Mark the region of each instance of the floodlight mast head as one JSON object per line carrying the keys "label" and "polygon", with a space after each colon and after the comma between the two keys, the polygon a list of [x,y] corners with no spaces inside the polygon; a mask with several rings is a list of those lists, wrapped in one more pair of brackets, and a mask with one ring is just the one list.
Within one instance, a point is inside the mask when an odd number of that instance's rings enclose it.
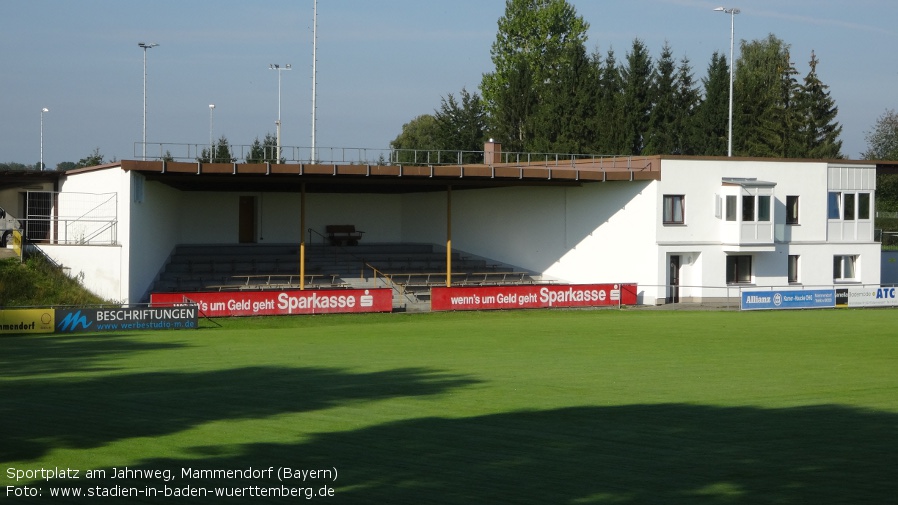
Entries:
{"label": "floodlight mast head", "polygon": [[144,49],[151,48],[155,47],[159,45],[158,43],[150,43],[148,44],[143,42],[139,42],[138,45],[140,47]]}

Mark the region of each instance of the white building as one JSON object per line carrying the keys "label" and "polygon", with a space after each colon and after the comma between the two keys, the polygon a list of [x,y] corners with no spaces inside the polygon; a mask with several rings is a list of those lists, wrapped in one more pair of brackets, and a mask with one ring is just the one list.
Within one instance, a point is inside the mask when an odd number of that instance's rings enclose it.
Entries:
{"label": "white building", "polygon": [[[880,283],[880,244],[874,240],[873,213],[877,164],[873,162],[674,157],[668,156],[551,161],[498,163],[493,164],[428,166],[212,164],[128,161],[61,174],[58,199],[51,215],[66,220],[52,226],[41,248],[75,274],[84,273],[84,283],[102,297],[133,303],[145,301],[152,282],[178,244],[301,243],[330,223],[352,223],[365,232],[364,243],[434,243],[505,263],[557,282],[576,283],[636,282],[642,304],[670,301],[704,301],[739,295],[738,289],[747,286],[824,286]],[[66,210],[66,195],[97,195],[96,204],[74,212]],[[90,207],[102,216],[79,222]]]}

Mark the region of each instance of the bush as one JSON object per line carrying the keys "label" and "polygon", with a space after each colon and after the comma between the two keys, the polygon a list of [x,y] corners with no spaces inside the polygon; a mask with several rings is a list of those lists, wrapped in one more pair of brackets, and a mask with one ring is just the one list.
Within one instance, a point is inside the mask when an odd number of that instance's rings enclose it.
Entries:
{"label": "bush", "polygon": [[78,280],[68,276],[57,267],[41,256],[34,256],[21,263],[16,259],[0,260],[0,306],[6,307],[21,306],[39,306],[44,307],[66,305],[84,305],[107,304],[108,302],[88,291]]}

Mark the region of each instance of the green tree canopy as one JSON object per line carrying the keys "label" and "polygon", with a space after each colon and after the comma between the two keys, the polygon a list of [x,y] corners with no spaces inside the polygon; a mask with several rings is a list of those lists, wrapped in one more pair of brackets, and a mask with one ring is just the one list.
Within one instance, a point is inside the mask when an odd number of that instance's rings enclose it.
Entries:
{"label": "green tree canopy", "polygon": [[433,116],[436,127],[435,138],[435,146],[440,149],[452,151],[463,151],[463,162],[467,163],[482,162],[482,153],[485,134],[485,114],[480,97],[476,93],[471,94],[463,87],[460,93],[460,103],[451,92],[447,97],[441,99],[441,105]]}
{"label": "green tree canopy", "polygon": [[799,95],[795,101],[795,108],[798,115],[795,156],[816,159],[836,159],[842,157],[841,151],[842,141],[838,139],[843,127],[835,119],[838,113],[838,109],[828,90],[828,86],[822,83],[817,74],[816,69],[819,62],[812,50],[809,73],[805,76],[803,85],[799,88]]}
{"label": "green tree canopy", "polygon": [[256,164],[267,163],[282,163],[286,160],[278,158],[276,137],[269,132],[265,136],[261,142],[257,136],[250,148],[250,151],[246,158],[246,163]]}
{"label": "green tree canopy", "polygon": [[81,159],[76,163],[74,168],[79,168],[90,167],[104,164],[104,155],[101,154],[99,147],[96,147],[93,152],[84,158]]}
{"label": "green tree canopy", "polygon": [[707,76],[702,79],[704,91],[704,98],[699,106],[698,115],[698,138],[696,146],[696,154],[714,156],[722,156],[727,154],[729,125],[729,66],[724,56],[715,51],[708,67]]}
{"label": "green tree canopy", "polygon": [[432,114],[423,114],[403,125],[401,133],[389,144],[393,152],[391,161],[397,163],[413,163],[427,159],[428,153],[439,149],[439,137],[438,128],[435,118]]}
{"label": "green tree canopy", "polygon": [[233,163],[237,160],[231,154],[231,148],[226,136],[222,135],[218,140],[217,144],[213,148],[210,158],[210,149],[204,149],[197,161],[204,163]]}
{"label": "green tree canopy", "polygon": [[[519,148],[529,139],[530,115],[537,112],[534,104],[541,104],[544,93],[544,84],[554,82],[561,70],[572,65],[577,54],[576,48],[583,48],[589,25],[566,0],[506,0],[505,14],[499,19],[497,37],[491,48],[491,56],[496,70],[484,75],[481,84],[481,92],[487,112],[492,121],[491,130],[501,134],[506,143]],[[516,99],[521,103],[512,107],[510,102]],[[523,90],[530,91],[524,94],[514,93]],[[502,112],[510,108],[515,112]]]}
{"label": "green tree canopy", "polygon": [[790,46],[771,34],[765,39],[741,43],[741,55],[735,67],[734,90],[733,150],[735,155],[784,158],[790,155],[796,121],[795,111],[790,108],[797,84],[795,77],[796,72],[790,60]]}

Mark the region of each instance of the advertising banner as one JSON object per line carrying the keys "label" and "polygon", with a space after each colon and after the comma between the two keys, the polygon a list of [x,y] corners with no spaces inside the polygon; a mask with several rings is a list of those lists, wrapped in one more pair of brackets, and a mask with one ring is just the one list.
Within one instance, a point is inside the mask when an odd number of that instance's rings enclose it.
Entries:
{"label": "advertising banner", "polygon": [[824,308],[831,308],[836,306],[836,294],[834,289],[797,290],[764,290],[743,290],[741,298],[741,310],[799,309]]}
{"label": "advertising banner", "polygon": [[251,291],[196,292],[174,293],[151,293],[151,306],[171,306],[186,303],[196,303],[202,316],[216,317],[343,313],[392,312],[392,290],[388,288],[371,289]]}
{"label": "advertising banner", "polygon": [[637,284],[584,284],[582,285],[533,285],[458,287],[432,287],[431,308],[435,311],[542,308],[565,307],[593,307],[625,305],[635,305],[637,301]]}
{"label": "advertising banner", "polygon": [[22,334],[45,333],[53,333],[54,329],[54,309],[19,309],[17,310],[0,310],[0,334]]}
{"label": "advertising banner", "polygon": [[898,306],[898,288],[893,287],[867,286],[865,287],[851,287],[847,288],[847,307],[894,307]]}
{"label": "advertising banner", "polygon": [[185,306],[156,308],[150,307],[128,308],[86,309],[57,309],[55,315],[57,333],[63,333],[136,330],[153,330],[190,329],[197,328],[198,318],[198,311],[196,305],[183,305]]}

